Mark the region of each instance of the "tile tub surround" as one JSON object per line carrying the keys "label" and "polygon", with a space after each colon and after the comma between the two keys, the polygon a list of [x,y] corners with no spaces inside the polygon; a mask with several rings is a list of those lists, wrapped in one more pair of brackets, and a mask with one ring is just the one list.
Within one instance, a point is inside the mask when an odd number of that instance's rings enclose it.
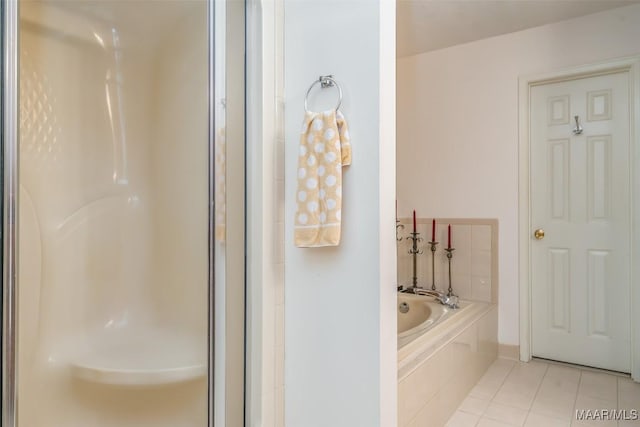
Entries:
{"label": "tile tub surround", "polygon": [[506,359],[497,359],[473,388],[451,417],[446,425],[450,427],[485,426],[516,426],[535,427],[614,426],[623,427],[640,426],[640,420],[602,421],[598,420],[584,421],[577,421],[575,411],[581,409],[599,409],[640,410],[640,383],[633,382],[629,377],[581,367],[537,360],[527,363]]}
{"label": "tile tub surround", "polygon": [[[447,240],[447,226],[451,223],[452,235],[452,245],[455,249],[452,261],[452,283],[454,291],[461,299],[497,303],[498,299],[498,221],[494,219],[436,218],[436,238],[438,242],[435,260],[435,275],[436,287],[440,290],[446,290],[448,286],[448,262],[445,251]],[[432,277],[430,245],[432,218],[417,218],[417,230],[423,240],[418,244],[418,248],[424,252],[417,257],[418,286],[431,288]],[[398,269],[398,284],[406,287],[412,284],[412,256],[408,252],[412,242],[407,238],[412,230],[412,218],[398,218],[405,229],[398,229],[398,236],[403,238],[397,245]]]}
{"label": "tile tub surround", "polygon": [[405,346],[398,353],[398,427],[406,427],[443,426],[478,380],[497,357],[497,308],[496,304],[476,303],[468,307],[458,314],[431,329],[420,338]]}

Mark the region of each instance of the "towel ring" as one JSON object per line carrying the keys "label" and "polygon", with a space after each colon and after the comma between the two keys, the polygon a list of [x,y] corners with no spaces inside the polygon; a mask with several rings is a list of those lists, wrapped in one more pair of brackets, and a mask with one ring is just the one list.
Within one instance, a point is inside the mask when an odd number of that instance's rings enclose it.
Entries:
{"label": "towel ring", "polygon": [[342,101],[343,94],[340,86],[333,77],[331,74],[326,76],[321,76],[315,81],[312,84],[307,91],[305,96],[304,105],[305,111],[309,113],[308,106],[308,98],[311,91],[316,84],[320,83],[322,89],[332,87],[337,87],[339,93],[339,97],[338,102],[335,108],[336,112],[340,108]]}

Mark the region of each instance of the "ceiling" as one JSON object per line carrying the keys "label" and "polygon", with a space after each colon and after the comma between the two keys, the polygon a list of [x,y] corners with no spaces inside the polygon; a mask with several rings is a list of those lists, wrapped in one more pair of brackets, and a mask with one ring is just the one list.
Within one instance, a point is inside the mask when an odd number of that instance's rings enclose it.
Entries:
{"label": "ceiling", "polygon": [[586,15],[609,9],[640,3],[640,0],[397,0],[397,56],[402,57],[430,51],[468,42]]}

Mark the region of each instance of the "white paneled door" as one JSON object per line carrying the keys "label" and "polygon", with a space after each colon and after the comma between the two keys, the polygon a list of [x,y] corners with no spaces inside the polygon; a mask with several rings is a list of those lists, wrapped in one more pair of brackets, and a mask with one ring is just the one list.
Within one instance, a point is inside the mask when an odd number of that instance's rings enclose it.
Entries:
{"label": "white paneled door", "polygon": [[630,372],[630,131],[629,73],[621,72],[531,87],[531,156],[531,240],[532,355],[540,357],[625,372]]}

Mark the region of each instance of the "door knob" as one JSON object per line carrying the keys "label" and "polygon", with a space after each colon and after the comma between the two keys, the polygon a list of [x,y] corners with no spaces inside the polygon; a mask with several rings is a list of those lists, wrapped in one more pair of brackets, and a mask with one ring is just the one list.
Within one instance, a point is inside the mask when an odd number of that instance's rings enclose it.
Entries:
{"label": "door knob", "polygon": [[542,240],[545,236],[545,231],[542,229],[536,229],[534,232],[534,237],[538,240]]}

